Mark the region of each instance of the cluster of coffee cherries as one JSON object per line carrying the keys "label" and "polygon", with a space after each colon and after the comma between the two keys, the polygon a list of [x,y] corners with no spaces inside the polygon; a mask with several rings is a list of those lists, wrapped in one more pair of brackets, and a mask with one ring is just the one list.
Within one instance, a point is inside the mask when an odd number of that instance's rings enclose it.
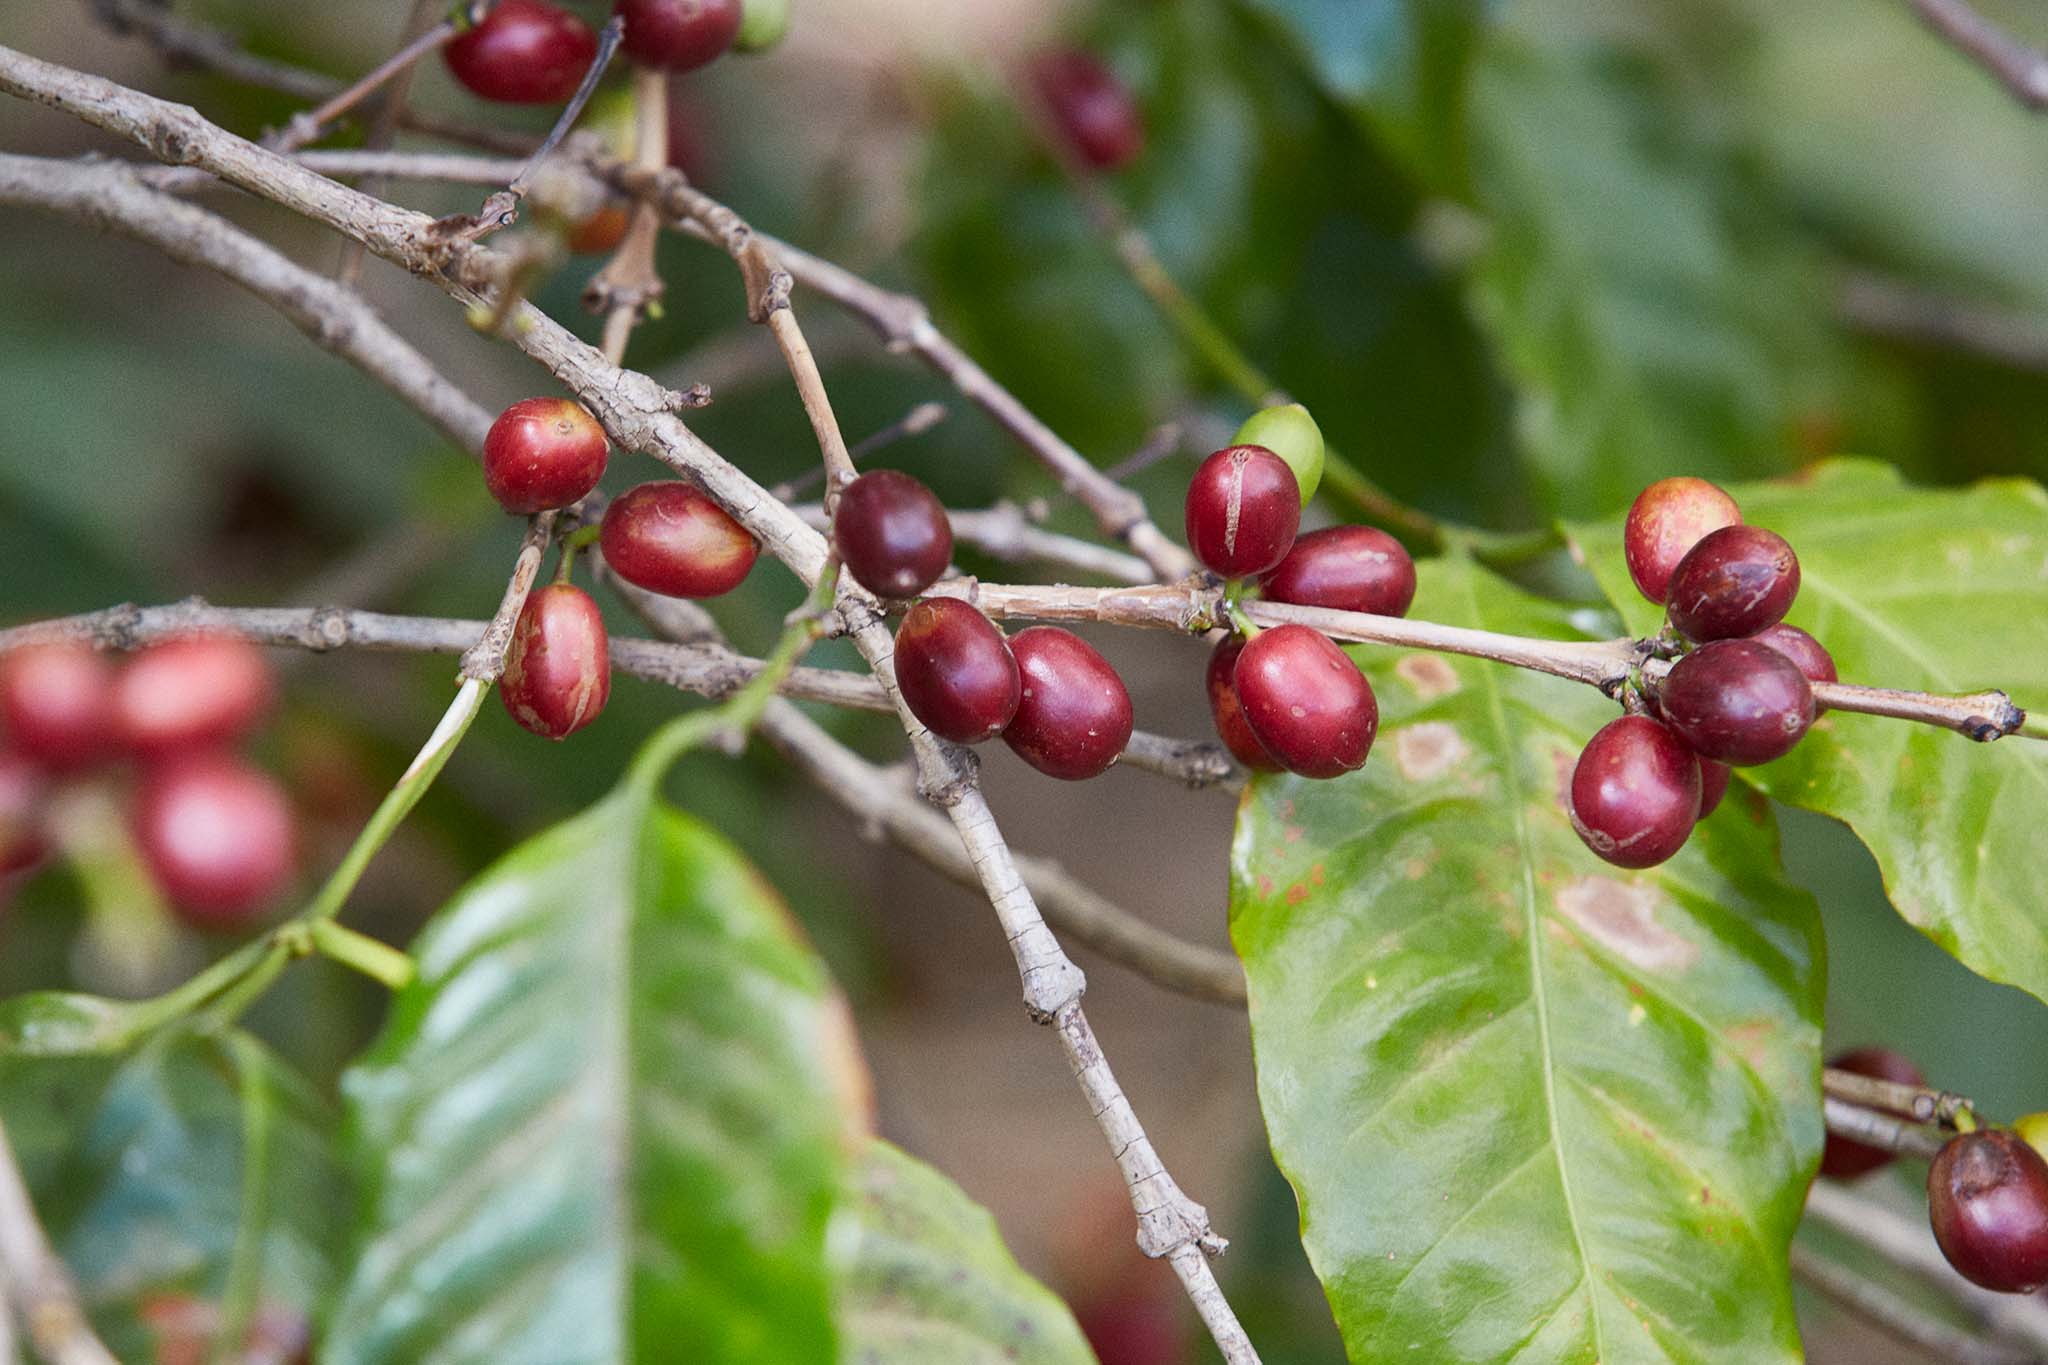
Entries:
{"label": "cluster of coffee cherries", "polygon": [[1574,828],[1593,853],[1618,866],[1641,869],[1664,862],[1684,845],[1694,825],[1720,804],[1733,766],[1764,764],[1791,751],[1817,716],[1811,682],[1836,682],[1836,667],[1827,650],[1807,632],[1783,622],[1799,588],[1800,568],[1792,547],[1775,532],[1744,524],[1733,498],[1706,480],[1681,476],[1655,482],[1638,495],[1626,519],[1624,553],[1633,581],[1647,599],[1666,607],[1668,627],[1662,642],[1682,651],[1658,685],[1641,693],[1642,713],[1626,715],[1602,728],[1587,744],[1571,777],[1568,808]]}
{"label": "cluster of coffee cherries", "polygon": [[261,725],[273,708],[277,688],[268,662],[256,647],[236,638],[194,634],[149,646],[120,666],[81,643],[59,642],[27,646],[0,657],[0,882],[31,870],[48,857],[62,832],[48,827],[58,787],[100,780],[124,765],[135,780],[123,784],[133,838],[154,880],[183,921],[198,929],[224,931],[246,927],[272,905],[295,877],[297,840],[291,807],[280,784],[238,754],[235,747]]}

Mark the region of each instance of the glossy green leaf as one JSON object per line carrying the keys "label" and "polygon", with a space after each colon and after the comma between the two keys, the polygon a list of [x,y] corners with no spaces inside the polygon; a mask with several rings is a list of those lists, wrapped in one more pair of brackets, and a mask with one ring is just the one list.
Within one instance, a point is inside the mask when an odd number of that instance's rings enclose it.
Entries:
{"label": "glossy green leaf", "polygon": [[[1243,802],[1233,854],[1232,935],[1246,968],[1259,1091],[1275,1155],[1299,1195],[1305,1244],[1355,1361],[1784,1361],[1798,1358],[1785,1252],[1821,1142],[1818,1077],[1822,980],[1815,905],[1783,878],[1767,807],[1737,800],[1701,826],[1687,850],[1661,868],[1628,874],[1596,860],[1572,833],[1558,796],[1581,745],[1616,709],[1593,689],[1489,662],[1361,648],[1382,709],[1382,730],[1366,768],[1339,781],[1258,780]],[[1565,611],[1456,560],[1424,562],[1415,616],[1523,634],[1572,637]]]}
{"label": "glossy green leaf", "polygon": [[[1911,488],[1885,465],[1836,459],[1793,481],[1733,487],[1746,520],[1785,534],[1801,560],[1802,586],[1788,619],[1826,644],[1844,682],[1942,692],[2005,688],[2022,707],[2048,708],[2048,498],[2027,480],[1987,482],[1962,491]],[[2015,737],[1984,746],[1945,730],[1863,715],[1828,713],[1788,757],[1743,774],[1778,800],[1843,819],[1875,854],[1898,912],[1973,970],[2048,1000],[2048,842],[2041,839],[2041,816],[2048,807],[2048,744]],[[1622,556],[1620,520],[1572,530],[1585,560],[1634,630],[1655,630],[1662,614],[1632,589]]]}
{"label": "glossy green leaf", "polygon": [[0,1052],[12,1058],[49,1058],[69,1056],[110,1055],[131,1046],[148,1017],[137,1003],[74,992],[43,991],[23,994],[0,1003]]}

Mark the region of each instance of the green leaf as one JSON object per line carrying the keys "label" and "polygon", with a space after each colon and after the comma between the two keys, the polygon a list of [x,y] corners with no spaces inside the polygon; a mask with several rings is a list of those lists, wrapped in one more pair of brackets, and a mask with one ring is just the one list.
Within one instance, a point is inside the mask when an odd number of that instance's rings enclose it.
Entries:
{"label": "green leaf", "polygon": [[1065,1303],[1020,1268],[1003,1243],[993,1218],[942,1174],[879,1139],[869,1144],[833,1229],[838,1265],[836,1304],[843,1365],[1092,1365],[1095,1359]]}
{"label": "green leaf", "polygon": [[[1821,1144],[1818,1078],[1822,981],[1815,904],[1783,878],[1767,809],[1739,800],[1700,827],[1688,849],[1660,868],[1630,875],[1596,860],[1573,835],[1558,796],[1579,747],[1615,710],[1592,688],[1484,661],[1360,650],[1382,705],[1382,730],[1367,767],[1341,781],[1258,780],[1242,805],[1232,860],[1232,934],[1246,967],[1260,1096],[1276,1158],[1299,1194],[1305,1243],[1354,1360],[1787,1361],[1799,1358],[1785,1254]],[[1416,616],[1463,626],[1572,638],[1566,612],[1454,559],[1423,563]]]}
{"label": "green leaf", "polygon": [[814,1363],[834,1354],[824,1242],[845,1146],[834,1065],[847,1041],[842,1009],[819,962],[797,938],[775,894],[721,838],[632,785],[511,852],[441,911],[415,946],[419,978],[396,995],[387,1031],[345,1083],[368,1189],[364,1241],[321,1359],[340,1365],[417,1361],[555,1365],[646,1359]]}
{"label": "green leaf", "polygon": [[11,1058],[45,1058],[115,1054],[134,1044],[149,1016],[140,1004],[80,993],[47,991],[19,995],[0,1003],[0,1052]]}
{"label": "green leaf", "polygon": [[[1842,681],[1941,693],[2003,688],[2024,708],[2048,707],[2048,502],[2038,484],[2020,480],[1986,482],[1965,490],[1912,489],[1885,465],[1835,459],[1793,481],[1731,487],[1747,521],[1786,535],[1800,558],[1803,582],[1788,620],[1815,635],[1831,651]],[[1827,713],[1788,757],[1741,774],[1777,800],[1845,820],[1877,857],[1892,902],[1906,919],[1977,973],[2048,999],[2048,842],[2041,838],[2041,812],[2048,807],[2048,744],[2014,737],[1985,746],[1943,729],[1863,715]],[[1571,530],[1585,561],[1634,631],[1656,630],[1662,611],[1642,599],[1627,577],[1618,520]]]}

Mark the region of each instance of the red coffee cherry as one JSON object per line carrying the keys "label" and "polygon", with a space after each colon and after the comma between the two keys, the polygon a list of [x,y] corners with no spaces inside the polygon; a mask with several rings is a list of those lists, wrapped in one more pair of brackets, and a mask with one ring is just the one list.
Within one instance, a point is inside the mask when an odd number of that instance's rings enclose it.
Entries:
{"label": "red coffee cherry", "polygon": [[1701,774],[1701,799],[1698,819],[1703,819],[1714,811],[1722,801],[1729,785],[1732,770],[1725,764],[1702,758],[1698,760]]}
{"label": "red coffee cherry", "polygon": [[2001,1292],[2029,1293],[2048,1283],[2048,1163],[2017,1135],[2005,1130],[1989,1129],[1956,1135],[1936,1155],[1928,1173],[1929,1221],[1944,1255],[1960,1274],[1979,1286]]}
{"label": "red coffee cherry", "polygon": [[[1896,1153],[1849,1139],[1830,1132],[1826,1136],[1819,1174],[1832,1179],[1845,1180],[1857,1178],[1891,1164],[1896,1158]],[[1925,1078],[1917,1066],[1902,1054],[1885,1048],[1872,1047],[1853,1050],[1829,1059],[1827,1066],[1862,1076],[1918,1087],[1925,1085]]]}
{"label": "red coffee cherry", "polygon": [[1288,464],[1264,446],[1231,446],[1210,454],[1192,477],[1185,501],[1185,525],[1190,548],[1205,567],[1227,579],[1249,578],[1278,566],[1293,546],[1299,526],[1301,508],[1298,483]]}
{"label": "red coffee cherry", "polygon": [[1114,171],[1132,162],[1144,149],[1145,134],[1142,116],[1131,93],[1108,67],[1086,51],[1069,50],[1044,53],[1032,61],[1026,75],[1056,130],[1082,161],[1100,171]]}
{"label": "red coffee cherry", "polygon": [[1811,688],[1797,666],[1777,651],[1752,640],[1722,640],[1703,645],[1676,661],[1658,691],[1658,704],[1664,719],[1698,755],[1737,767],[1766,763],[1790,751],[1811,725],[1814,712]]}
{"label": "red coffee cherry", "polygon": [[0,877],[23,871],[39,863],[49,850],[41,824],[41,815],[47,800],[47,781],[44,773],[35,763],[18,753],[0,749]]}
{"label": "red coffee cherry", "polygon": [[572,228],[567,238],[568,249],[576,255],[602,255],[616,249],[623,240],[631,223],[631,210],[623,204],[607,203]]}
{"label": "red coffee cherry", "polygon": [[153,758],[176,750],[224,745],[256,729],[269,713],[276,699],[276,685],[269,662],[257,646],[236,638],[216,635],[195,635],[158,644],[141,651],[120,674],[115,686],[113,706],[115,728],[124,747]]}
{"label": "red coffee cherry", "polygon": [[1737,524],[1707,534],[1679,563],[1670,577],[1667,607],[1671,623],[1690,640],[1707,641],[1751,636],[1780,620],[1791,606],[1801,579],[1796,554],[1780,535],[1758,527]]}
{"label": "red coffee cherry", "polygon": [[532,593],[516,624],[499,690],[507,711],[518,724],[536,735],[559,741],[597,719],[608,699],[610,684],[608,637],[598,606],[589,595],[571,584],[551,584]]}
{"label": "red coffee cherry", "polygon": [[1700,812],[1702,784],[1700,766],[1692,752],[1664,725],[1645,716],[1627,715],[1606,724],[1586,745],[1573,772],[1568,812],[1573,827],[1587,847],[1605,861],[1624,868],[1646,868],[1666,861],[1683,847]]}
{"label": "red coffee cherry", "polygon": [[1019,666],[1001,631],[973,606],[956,598],[940,597],[918,601],[909,609],[897,631],[894,664],[898,685],[911,712],[938,736],[957,743],[974,744],[994,737],[1013,721],[1021,701],[1022,685]]}
{"label": "red coffee cherry", "polygon": [[952,533],[942,503],[922,482],[900,471],[884,469],[862,474],[842,490],[835,514],[833,536],[843,564],[864,587],[884,598],[909,598],[923,591],[943,575],[952,556]]}
{"label": "red coffee cherry", "polygon": [[600,545],[606,564],[627,582],[656,593],[674,597],[709,598],[727,593],[744,580],[757,558],[759,546],[743,527],[698,488],[681,480],[642,483],[611,502],[602,521]]}
{"label": "red coffee cherry", "polygon": [[[1780,621],[1759,632],[1751,638],[1776,650],[1793,661],[1810,682],[1838,682],[1837,669],[1830,653],[1807,631]],[[1816,715],[1827,708],[1816,703]]]}
{"label": "red coffee cherry", "polygon": [[1632,505],[1625,522],[1624,551],[1630,574],[1639,591],[1649,600],[1660,605],[1666,601],[1669,578],[1680,560],[1708,533],[1742,521],[1738,506],[1724,491],[1708,481],[1691,477],[1661,479],[1645,488]]}
{"label": "red coffee cherry", "polygon": [[133,819],[137,841],[159,885],[189,925],[205,930],[228,931],[248,927],[287,887],[294,876],[296,843],[290,806],[282,788],[267,774],[222,753],[193,753],[159,767],[146,778],[138,793]]}
{"label": "red coffee cherry", "polygon": [[1263,630],[1244,645],[1232,677],[1249,730],[1274,759],[1291,772],[1314,778],[1332,778],[1360,767],[1366,760],[1377,731],[1379,708],[1369,682],[1342,650],[1322,634],[1304,626],[1290,624]]}
{"label": "red coffee cherry", "polygon": [[571,504],[594,489],[605,471],[609,448],[604,429],[588,411],[571,399],[533,398],[514,403],[500,414],[486,434],[483,457],[484,477],[493,497],[510,513],[526,515]]}
{"label": "red coffee cherry", "polygon": [[639,64],[681,72],[704,66],[731,48],[744,16],[740,0],[618,0],[614,11],[625,19],[623,48]]}
{"label": "red coffee cherry", "polygon": [[1403,545],[1382,530],[1361,526],[1337,526],[1300,535],[1285,558],[1261,578],[1262,595],[1272,601],[1402,617],[1411,605],[1417,586],[1415,565]]}
{"label": "red coffee cherry", "polygon": [[113,666],[83,643],[60,642],[22,647],[0,657],[0,717],[6,740],[15,751],[55,772],[74,772],[90,766],[108,754],[112,736]]}
{"label": "red coffee cherry", "polygon": [[453,76],[470,91],[486,99],[514,104],[561,104],[570,100],[596,55],[596,35],[579,17],[541,0],[501,0],[483,21],[444,46],[443,57]]}
{"label": "red coffee cherry", "polygon": [[1011,749],[1037,770],[1065,781],[1094,777],[1109,768],[1123,752],[1133,729],[1133,706],[1119,675],[1102,655],[1069,631],[1044,626],[1025,629],[1009,641],[1021,675],[1022,687],[1018,709],[1002,736]]}
{"label": "red coffee cherry", "polygon": [[1220,642],[1210,656],[1206,671],[1206,685],[1214,726],[1219,737],[1237,760],[1255,771],[1280,771],[1285,770],[1253,733],[1245,717],[1234,680],[1235,669],[1244,645],[1243,638],[1233,635]]}

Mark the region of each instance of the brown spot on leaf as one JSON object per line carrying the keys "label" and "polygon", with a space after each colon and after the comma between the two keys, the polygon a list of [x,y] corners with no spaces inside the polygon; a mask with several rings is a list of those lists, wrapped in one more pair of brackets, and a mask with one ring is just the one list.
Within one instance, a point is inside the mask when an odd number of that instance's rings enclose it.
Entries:
{"label": "brown spot on leaf", "polygon": [[1398,661],[1394,668],[1395,674],[1410,686],[1419,698],[1426,701],[1457,692],[1461,685],[1454,669],[1444,660],[1437,656],[1428,654],[1411,654]]}
{"label": "brown spot on leaf", "polygon": [[1309,894],[1308,886],[1300,882],[1296,882],[1289,887],[1286,896],[1286,900],[1289,905],[1297,905],[1306,900]]}
{"label": "brown spot on leaf", "polygon": [[1284,827],[1283,834],[1284,841],[1291,844],[1298,842],[1304,837],[1305,831],[1301,825],[1289,824]]}
{"label": "brown spot on leaf", "polygon": [[1325,871],[1323,863],[1317,862],[1310,868],[1310,880],[1319,887],[1325,884]]}
{"label": "brown spot on leaf", "polygon": [[1657,922],[1656,911],[1662,899],[1652,887],[1597,875],[1581,877],[1560,889],[1554,898],[1561,913],[1586,934],[1633,965],[1646,971],[1673,972],[1689,967],[1699,954],[1696,946]]}
{"label": "brown spot on leaf", "polygon": [[1414,781],[1432,781],[1457,768],[1471,756],[1471,750],[1455,726],[1445,722],[1426,722],[1403,727],[1392,735],[1396,761],[1404,776]]}

